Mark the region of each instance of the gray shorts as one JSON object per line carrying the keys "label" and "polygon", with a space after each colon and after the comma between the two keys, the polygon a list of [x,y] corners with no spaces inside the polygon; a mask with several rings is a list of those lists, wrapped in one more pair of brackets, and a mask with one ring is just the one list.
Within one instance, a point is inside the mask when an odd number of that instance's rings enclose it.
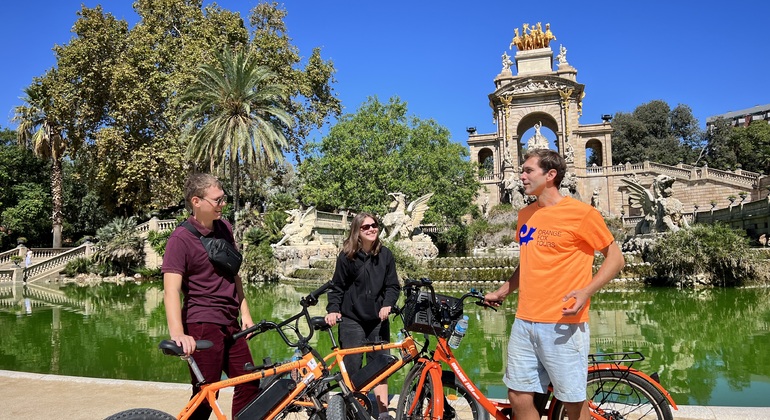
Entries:
{"label": "gray shorts", "polygon": [[516,391],[546,393],[549,383],[553,384],[555,397],[564,402],[583,402],[586,398],[586,388],[588,364],[588,355],[590,347],[590,333],[588,323],[567,324],[557,323],[538,323],[517,319],[514,322],[509,339],[506,371],[503,380],[508,388]]}

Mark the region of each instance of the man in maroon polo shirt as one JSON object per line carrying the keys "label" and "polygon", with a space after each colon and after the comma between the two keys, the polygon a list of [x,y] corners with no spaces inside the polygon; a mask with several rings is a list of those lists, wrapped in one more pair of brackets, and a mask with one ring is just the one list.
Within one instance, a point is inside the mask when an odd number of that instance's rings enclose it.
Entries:
{"label": "man in maroon polo shirt", "polygon": [[[244,298],[240,276],[230,277],[213,266],[199,238],[183,226],[178,226],[169,238],[163,260],[162,270],[164,277],[164,301],[170,336],[189,355],[195,351],[195,340],[208,340],[214,343],[213,348],[195,353],[195,359],[207,383],[219,381],[223,370],[229,378],[244,374],[244,365],[253,361],[245,338],[231,340],[234,333],[253,325],[247,302]],[[234,245],[231,225],[220,217],[227,200],[219,180],[210,174],[193,174],[187,180],[184,188],[186,205],[193,215],[187,221],[203,236],[209,235],[226,240]],[[259,381],[254,381],[235,387],[232,408],[233,417],[259,393]],[[199,407],[191,418],[208,419],[212,408],[205,402]],[[193,395],[198,392],[195,376],[191,372],[193,387]],[[185,297],[180,306],[180,293]]]}

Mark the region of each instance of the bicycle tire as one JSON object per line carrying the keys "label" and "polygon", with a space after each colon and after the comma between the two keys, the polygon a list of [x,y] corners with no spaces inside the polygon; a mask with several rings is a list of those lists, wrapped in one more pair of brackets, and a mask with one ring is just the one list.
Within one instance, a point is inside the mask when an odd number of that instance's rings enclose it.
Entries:
{"label": "bicycle tire", "polygon": [[346,420],[346,407],[344,399],[341,394],[336,394],[331,396],[330,396],[328,404],[326,411],[326,420]]}
{"label": "bicycle tire", "polygon": [[123,411],[112,415],[106,418],[105,420],[174,420],[176,417],[164,412],[158,410],[147,408],[137,408]]}
{"label": "bicycle tire", "polygon": [[425,364],[416,364],[407,374],[400,394],[397,406],[397,420],[403,420],[407,419],[411,420],[435,418],[432,403],[432,380],[430,376],[426,376],[415,410],[412,414],[405,413],[414,400],[422,370],[425,368]]}
{"label": "bicycle tire", "polygon": [[[656,387],[645,379],[628,371],[614,370],[589,372],[587,383],[587,398],[594,403],[607,419],[627,419],[650,420],[654,419],[663,420],[673,420],[671,408],[665,395]],[[555,401],[552,419],[567,419],[566,406],[560,401]]]}
{"label": "bicycle tire", "polygon": [[[445,371],[442,377],[442,381],[444,393],[444,419],[455,420],[484,420],[488,418],[486,410],[475,400],[461,383],[457,381],[454,373]],[[451,373],[451,378],[446,375]]]}

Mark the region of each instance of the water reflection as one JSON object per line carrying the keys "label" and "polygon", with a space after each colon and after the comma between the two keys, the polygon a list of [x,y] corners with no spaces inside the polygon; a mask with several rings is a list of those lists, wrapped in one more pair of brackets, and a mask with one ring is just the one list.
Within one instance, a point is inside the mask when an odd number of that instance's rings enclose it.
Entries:
{"label": "water reflection", "polygon": [[[770,288],[753,289],[685,291],[667,289],[621,290],[603,292],[594,297],[591,315],[592,351],[641,351],[648,358],[636,366],[646,372],[659,371],[662,382],[679,404],[758,406],[770,406],[770,401],[760,397],[770,395],[770,335]],[[162,300],[162,290],[159,284],[105,284],[90,287],[46,285],[3,283],[0,289],[0,369],[79,376],[160,381],[187,382],[188,376],[184,363],[162,355],[157,349],[157,343],[168,336]],[[497,313],[470,305],[465,312],[471,316],[470,331],[456,353],[469,375],[492,397],[503,398],[506,390],[501,384],[509,328],[513,320],[517,300],[512,296]],[[298,300],[311,289],[282,285],[248,286],[247,294],[254,319],[284,319],[299,311]],[[288,359],[292,354],[275,333],[265,333],[249,343],[256,360],[270,356],[274,360]],[[312,343],[323,352],[329,349],[329,336],[316,335]],[[311,310],[314,315],[324,314],[324,300]],[[403,372],[391,379],[392,389],[398,389]]]}

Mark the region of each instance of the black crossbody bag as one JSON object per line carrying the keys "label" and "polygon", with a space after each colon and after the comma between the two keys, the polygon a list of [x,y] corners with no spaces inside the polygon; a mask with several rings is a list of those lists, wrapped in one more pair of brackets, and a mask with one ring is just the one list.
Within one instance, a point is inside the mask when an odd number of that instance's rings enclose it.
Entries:
{"label": "black crossbody bag", "polygon": [[224,239],[203,236],[188,220],[180,224],[192,233],[199,238],[208,255],[209,259],[215,267],[221,270],[230,277],[234,277],[238,274],[242,261],[242,255],[231,243]]}

